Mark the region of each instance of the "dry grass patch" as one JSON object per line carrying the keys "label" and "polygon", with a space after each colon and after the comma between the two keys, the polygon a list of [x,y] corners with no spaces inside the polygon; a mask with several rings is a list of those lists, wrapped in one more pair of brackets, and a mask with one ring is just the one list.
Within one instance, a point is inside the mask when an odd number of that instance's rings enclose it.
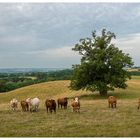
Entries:
{"label": "dry grass patch", "polygon": [[[26,87],[0,95],[0,136],[3,137],[139,137],[140,135],[139,127],[140,123],[139,121],[140,115],[140,110],[137,109],[137,99],[140,95],[140,80],[132,80],[127,82],[129,85],[127,90],[122,90],[118,89],[113,92],[109,92],[109,95],[113,95],[117,97],[118,101],[116,110],[108,107],[107,97],[102,97],[97,93],[91,94],[90,92],[80,91],[73,91],[68,88],[70,81],[57,81],[45,83],[38,84]],[[39,108],[39,112],[32,113],[28,112],[22,112],[20,105],[18,110],[14,112],[9,109],[9,101],[13,98],[17,98],[19,101],[28,97],[37,97],[41,98],[41,103]],[[56,99],[60,97],[69,97],[69,102],[67,110],[61,109],[57,109],[57,113],[55,114],[46,113],[44,104],[46,98],[52,98]],[[72,113],[70,104],[73,96],[79,96],[81,104],[81,113]]]}

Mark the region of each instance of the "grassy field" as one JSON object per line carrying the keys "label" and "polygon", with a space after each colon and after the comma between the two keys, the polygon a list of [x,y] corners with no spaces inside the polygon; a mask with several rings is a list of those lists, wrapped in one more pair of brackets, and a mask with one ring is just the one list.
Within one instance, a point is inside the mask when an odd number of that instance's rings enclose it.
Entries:
{"label": "grassy field", "polygon": [[[38,84],[22,88],[6,93],[0,95],[0,137],[139,137],[140,135],[139,126],[140,128],[140,110],[137,109],[137,100],[140,95],[140,77],[135,76],[130,80],[128,82],[128,87],[126,90],[118,89],[113,92],[109,92],[108,96],[113,95],[117,97],[118,101],[117,108],[115,109],[108,109],[107,97],[102,97],[97,93],[92,93],[84,91],[72,91],[68,88],[70,81],[56,81]],[[20,101],[29,97],[37,97],[41,99],[41,103],[39,108],[39,112],[29,113],[31,112],[22,112],[19,104],[18,110],[14,112],[10,110],[9,106],[9,102],[12,98],[16,98]],[[56,99],[60,97],[65,97],[65,96],[69,97],[69,104],[67,110],[61,109],[57,109],[57,113],[55,114],[46,113],[44,103],[47,98],[52,98]],[[72,113],[70,105],[73,96],[79,96],[81,103],[81,113]]]}

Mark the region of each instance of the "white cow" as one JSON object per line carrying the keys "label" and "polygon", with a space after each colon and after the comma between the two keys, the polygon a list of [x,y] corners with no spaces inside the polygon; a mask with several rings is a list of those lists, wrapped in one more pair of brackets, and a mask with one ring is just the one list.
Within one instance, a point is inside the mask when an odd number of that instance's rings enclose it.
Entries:
{"label": "white cow", "polygon": [[40,102],[39,98],[35,98],[31,99],[32,98],[27,98],[26,101],[29,105],[30,112],[31,111],[38,111],[39,104]]}
{"label": "white cow", "polygon": [[18,106],[18,102],[17,99],[13,98],[15,99],[13,99],[10,101],[10,105],[13,111],[14,110],[15,111],[16,110]]}

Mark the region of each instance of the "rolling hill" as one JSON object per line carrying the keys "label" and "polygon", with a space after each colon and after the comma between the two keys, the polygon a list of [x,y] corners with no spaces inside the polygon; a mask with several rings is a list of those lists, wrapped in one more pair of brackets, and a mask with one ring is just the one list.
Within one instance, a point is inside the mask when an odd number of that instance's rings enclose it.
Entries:
{"label": "rolling hill", "polygon": [[[125,90],[117,89],[113,92],[109,92],[109,95],[113,95],[117,97],[118,100],[117,109],[109,109],[107,102],[107,97],[101,97],[97,92],[93,94],[91,92],[81,91],[73,91],[68,88],[70,81],[65,80],[59,81],[55,81],[37,84],[18,89],[10,92],[0,94],[0,124],[0,136],[3,137],[104,137],[113,137],[140,136],[139,128],[139,124],[140,112],[137,108],[137,100],[140,95],[140,77],[133,77],[133,79],[128,81],[128,88]],[[9,106],[9,102],[12,98],[16,98],[20,101],[29,97],[36,97],[40,98],[41,102],[39,109],[39,112],[32,113],[28,112],[22,112],[19,104],[18,110],[14,112],[10,110]],[[63,96],[69,97],[69,102],[67,110],[61,109],[57,109],[57,113],[55,114],[46,113],[44,103],[47,98],[52,98],[56,99]],[[71,98],[75,96],[79,96],[81,104],[81,113],[72,113],[70,104],[71,102]]]}
{"label": "rolling hill", "polygon": [[42,100],[45,100],[47,98],[52,98],[57,99],[59,97],[69,96],[70,97],[77,95],[81,95],[82,91],[79,92],[73,91],[69,89],[69,84],[71,82],[66,80],[62,81],[64,80],[60,81],[46,82],[44,83],[36,84],[29,86],[28,86],[21,88],[5,93],[1,93],[0,96],[0,101],[1,103],[8,102],[13,98],[17,98],[19,101],[25,99],[29,97],[38,97]]}

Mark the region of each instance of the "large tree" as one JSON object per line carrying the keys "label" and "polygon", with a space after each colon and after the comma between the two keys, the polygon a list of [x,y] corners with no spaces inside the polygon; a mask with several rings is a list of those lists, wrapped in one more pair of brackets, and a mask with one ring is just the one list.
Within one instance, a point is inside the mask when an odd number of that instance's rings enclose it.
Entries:
{"label": "large tree", "polygon": [[101,33],[101,35],[97,36],[96,31],[92,32],[92,37],[90,38],[80,39],[79,43],[75,45],[75,47],[71,50],[78,51],[81,56],[81,61],[79,65],[73,65],[74,72],[73,75],[71,82],[71,88],[76,90],[83,89],[89,90],[93,92],[94,91],[99,91],[100,95],[107,95],[108,90],[113,90],[116,88],[121,88],[125,89],[127,86],[126,81],[131,78],[129,73],[127,72],[126,68],[128,67],[132,67],[133,65],[132,59],[129,55],[124,53],[120,50],[113,44],[111,42],[114,37],[115,40],[115,34],[111,32],[104,29],[103,29]]}

